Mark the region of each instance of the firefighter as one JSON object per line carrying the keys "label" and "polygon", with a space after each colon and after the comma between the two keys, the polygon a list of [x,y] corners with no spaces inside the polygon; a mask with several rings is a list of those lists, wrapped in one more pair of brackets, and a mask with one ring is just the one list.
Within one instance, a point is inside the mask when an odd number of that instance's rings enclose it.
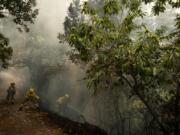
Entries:
{"label": "firefighter", "polygon": [[58,108],[60,111],[61,115],[64,115],[65,114],[67,109],[67,105],[69,101],[70,96],[67,94],[65,94],[65,95],[58,98],[56,102],[57,102]]}
{"label": "firefighter", "polygon": [[6,98],[8,103],[12,103],[13,105],[14,101],[14,97],[16,93],[16,89],[14,81],[13,83],[10,83],[10,85],[8,89],[7,90],[7,97]]}
{"label": "firefighter", "polygon": [[33,88],[29,88],[31,89],[27,90],[25,99],[27,100],[25,101],[31,101],[35,103],[37,103],[38,99],[39,101],[39,96],[38,96]]}
{"label": "firefighter", "polygon": [[33,88],[29,88],[31,89],[28,89],[26,93],[25,100],[23,103],[23,105],[22,103],[19,109],[20,110],[18,111],[23,110],[23,108],[27,110],[32,109],[39,109],[39,96],[38,96]]}

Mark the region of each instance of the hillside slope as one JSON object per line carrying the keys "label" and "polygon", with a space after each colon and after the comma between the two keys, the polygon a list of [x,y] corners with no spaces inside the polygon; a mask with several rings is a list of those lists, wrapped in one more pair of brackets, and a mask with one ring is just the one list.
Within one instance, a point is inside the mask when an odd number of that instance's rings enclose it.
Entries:
{"label": "hillside slope", "polygon": [[8,104],[4,102],[6,101],[0,101],[0,135],[107,135],[104,131],[95,126],[91,125],[87,123],[80,123],[72,121],[66,118],[64,118],[50,112],[36,111],[30,110],[32,111],[25,111],[23,110],[19,111],[19,108],[21,104],[21,102],[20,102],[13,104]]}

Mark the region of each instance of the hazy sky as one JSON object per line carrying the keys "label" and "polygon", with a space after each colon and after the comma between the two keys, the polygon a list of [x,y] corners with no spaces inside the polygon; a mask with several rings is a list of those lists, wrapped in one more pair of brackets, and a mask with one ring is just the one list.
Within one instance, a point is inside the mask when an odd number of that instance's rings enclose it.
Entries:
{"label": "hazy sky", "polygon": [[56,33],[61,32],[63,32],[63,25],[64,19],[67,14],[67,10],[68,6],[71,1],[72,0],[37,0],[37,5],[39,9],[39,13],[37,22],[35,23],[37,23],[44,21],[44,24],[45,22],[48,30],[49,28],[49,31],[58,32]]}

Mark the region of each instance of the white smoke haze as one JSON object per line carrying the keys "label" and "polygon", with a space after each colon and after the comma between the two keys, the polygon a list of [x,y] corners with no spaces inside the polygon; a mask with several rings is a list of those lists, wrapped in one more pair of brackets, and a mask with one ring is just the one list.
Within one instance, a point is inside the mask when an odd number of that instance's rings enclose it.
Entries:
{"label": "white smoke haze", "polygon": [[[64,33],[63,26],[64,19],[67,14],[67,9],[71,1],[63,0],[37,0],[37,7],[39,10],[39,14],[34,25],[30,25],[30,33],[21,33],[17,30],[17,26],[9,21],[8,19],[3,21],[1,30],[2,30],[6,37],[8,37],[10,41],[10,44],[13,48],[14,52],[12,61],[16,62],[20,62],[24,59],[28,59],[23,67],[13,67],[1,72],[0,76],[1,80],[1,86],[3,91],[0,98],[5,99],[6,95],[5,89],[8,87],[10,82],[15,82],[17,89],[17,97],[20,97],[20,92],[24,94],[27,89],[31,87],[35,87],[42,99],[46,100],[46,106],[51,110],[55,112],[59,111],[56,104],[56,100],[61,96],[64,96],[66,93],[70,95],[70,101],[69,106],[78,113],[83,115],[84,110],[88,108],[86,105],[90,96],[90,91],[87,90],[85,83],[83,80],[84,76],[84,71],[78,66],[69,61],[66,52],[70,49],[65,45],[59,44],[57,36],[59,32]],[[43,72],[44,65],[49,66],[53,66],[57,63],[61,64],[60,65],[64,64],[62,71],[56,73],[48,77],[48,81],[45,82],[44,86],[40,86],[40,88],[35,84],[34,79],[37,79],[37,83],[45,78],[40,78],[39,72]],[[88,111],[88,113],[92,113],[92,111]],[[71,118],[71,114],[68,116],[66,116]],[[32,42],[37,40],[38,42]],[[29,43],[30,40],[32,43]],[[8,22],[8,24],[5,23]]]}
{"label": "white smoke haze", "polygon": [[6,97],[7,91],[6,91],[8,88],[10,84],[11,83],[13,82],[17,84],[16,89],[17,89],[16,98],[21,98],[24,94],[24,89],[26,89],[26,87],[30,81],[30,75],[27,68],[20,69],[14,68],[10,68],[7,70],[1,71],[0,74],[0,82],[1,80],[0,87],[0,98],[1,100],[5,98]]}
{"label": "white smoke haze", "polygon": [[69,5],[69,0],[38,0],[37,3],[38,4],[37,6],[39,9],[39,13],[38,18],[35,25],[38,25],[38,23],[45,26],[44,28],[49,32],[49,35],[47,36],[51,36],[55,40],[57,41],[57,34],[60,32],[64,33],[63,32],[63,25],[64,19],[67,14],[67,9]]}
{"label": "white smoke haze", "polygon": [[[68,2],[65,0],[50,0],[52,1],[46,0],[38,0],[37,3],[37,7],[39,10],[39,14],[36,20],[35,24],[29,26],[33,27],[32,31],[36,31],[37,28],[41,29],[41,32],[44,37],[42,38],[47,38],[49,39],[45,41],[49,41],[45,46],[45,47],[41,46],[41,50],[37,50],[40,51],[48,45],[49,46],[60,46],[58,42],[57,36],[59,32],[63,32],[63,22],[67,12]],[[11,17],[10,19],[6,19],[1,21],[1,27],[0,31],[10,40],[10,46],[12,46],[14,51],[13,56],[13,60],[17,58],[18,57],[24,57],[33,55],[35,55],[30,53],[32,53],[32,49],[30,48],[29,50],[29,45],[27,45],[27,38],[31,38],[30,37],[29,33],[21,33],[17,30],[17,26],[11,22]],[[1,85],[1,91],[3,91],[1,95],[1,98],[5,98],[4,88],[6,90],[10,82],[15,82],[17,87],[17,90],[22,89],[25,87],[32,87],[32,85],[29,78],[31,78],[28,72],[28,67],[21,68],[17,67],[18,68],[14,67],[15,68],[10,68],[6,70],[0,71]],[[32,45],[36,48],[36,43]],[[26,90],[25,88],[24,91]]]}

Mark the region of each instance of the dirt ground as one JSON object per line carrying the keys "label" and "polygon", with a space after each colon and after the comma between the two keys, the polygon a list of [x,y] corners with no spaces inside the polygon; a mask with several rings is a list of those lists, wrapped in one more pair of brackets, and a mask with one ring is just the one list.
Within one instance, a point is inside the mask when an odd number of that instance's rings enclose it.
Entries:
{"label": "dirt ground", "polygon": [[62,132],[64,131],[48,117],[46,113],[34,111],[18,111],[19,106],[20,108],[20,103],[10,104],[5,103],[5,101],[0,101],[0,135],[68,135]]}

